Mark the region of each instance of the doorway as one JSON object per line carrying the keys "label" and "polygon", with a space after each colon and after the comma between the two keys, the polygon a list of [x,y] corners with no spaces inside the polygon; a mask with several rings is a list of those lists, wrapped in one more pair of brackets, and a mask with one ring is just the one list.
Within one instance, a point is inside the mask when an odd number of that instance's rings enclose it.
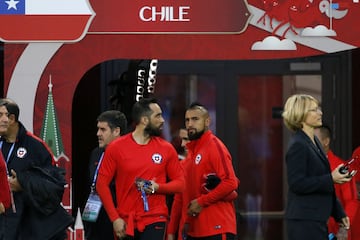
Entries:
{"label": "doorway", "polygon": [[[324,113],[324,120],[333,128],[335,134],[342,133],[333,143],[333,148],[339,155],[351,152],[351,146],[345,146],[339,142],[351,142],[351,126],[348,122],[351,115],[351,109],[343,109],[335,102],[339,99],[349,100],[345,96],[349,94],[351,82],[345,67],[348,57],[339,54],[326,56],[301,59],[266,61],[159,61],[156,78],[155,95],[164,111],[164,116],[167,124],[164,130],[164,138],[170,141],[179,128],[183,126],[185,108],[193,101],[199,101],[209,107],[213,123],[211,129],[226,145],[232,155],[234,168],[240,180],[239,197],[236,202],[239,239],[284,239],[283,216],[286,194],[283,156],[288,136],[284,129],[281,118],[281,109],[286,98],[296,92],[308,93],[321,100]],[[112,93],[108,88],[110,82],[128,69],[129,60],[114,60],[98,65],[96,70],[91,70],[83,79],[84,85],[78,87],[73,110],[73,161],[74,207],[83,206],[87,190],[84,186],[86,163],[91,149],[96,146],[95,125],[96,116],[101,112],[110,108],[108,100]],[[91,94],[91,100],[84,100],[87,94]],[[85,111],[84,105],[91,105]],[[246,175],[253,173],[252,178]]]}

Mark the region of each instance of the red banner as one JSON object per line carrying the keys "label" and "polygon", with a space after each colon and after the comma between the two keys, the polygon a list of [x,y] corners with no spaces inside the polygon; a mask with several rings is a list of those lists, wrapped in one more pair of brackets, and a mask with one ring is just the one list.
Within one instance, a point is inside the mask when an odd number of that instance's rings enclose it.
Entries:
{"label": "red banner", "polygon": [[177,0],[153,0],[149,1],[137,0],[123,0],[118,2],[116,7],[113,8],[104,3],[96,4],[96,11],[100,13],[107,13],[97,15],[88,31],[93,32],[144,33],[238,33],[244,31],[251,15],[244,0],[229,0],[225,1],[213,0],[202,1],[196,0],[186,0],[181,1]]}

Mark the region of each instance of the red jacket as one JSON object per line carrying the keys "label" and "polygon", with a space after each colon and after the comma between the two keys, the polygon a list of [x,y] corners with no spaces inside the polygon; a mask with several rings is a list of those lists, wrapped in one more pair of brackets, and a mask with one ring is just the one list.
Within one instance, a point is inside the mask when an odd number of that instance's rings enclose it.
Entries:
{"label": "red jacket", "polygon": [[[215,235],[225,233],[231,233],[236,234],[236,221],[234,205],[232,201],[225,201],[224,199],[235,190],[237,190],[238,185],[238,181],[233,169],[231,156],[224,144],[209,130],[204,133],[199,140],[193,140],[187,144],[188,154],[188,158],[185,164],[189,164],[186,168],[187,175],[186,182],[186,190],[183,195],[184,204],[188,205],[192,200],[197,199],[198,203],[202,206],[201,212],[195,217],[187,216],[186,222],[189,226],[188,235],[194,237],[201,237]],[[204,191],[205,176],[208,174],[215,174],[222,180],[214,189],[209,192]]]}
{"label": "red jacket", "polygon": [[[178,240],[183,240],[184,226],[187,219],[187,210],[189,199],[182,199],[190,197],[184,193],[178,193],[174,195],[174,199],[170,213],[170,220],[167,229],[167,234],[174,234],[178,233]],[[183,167],[184,171],[185,181],[190,180],[188,174],[191,170],[191,161],[187,158],[186,158],[180,162]],[[231,202],[235,200],[238,195],[237,191],[233,191],[223,199],[224,201]]]}
{"label": "red jacket", "polygon": [[[360,239],[360,209],[357,210],[359,211],[356,211],[354,219],[351,223],[350,221],[351,229],[351,233],[353,237],[352,240],[356,240]],[[359,172],[354,176],[356,181],[357,189],[357,194],[359,194],[360,190],[360,159],[358,159],[353,163],[354,167],[353,165],[352,167]],[[354,151],[351,158],[360,157],[360,147],[357,147]],[[357,196],[358,201],[360,200],[359,196]]]}
{"label": "red jacket", "polygon": [[[167,233],[170,234],[174,234],[178,233],[178,240],[182,240],[182,234],[187,212],[187,204],[184,204],[183,197],[184,193],[177,193],[176,195],[175,193],[170,214],[170,220],[167,229]],[[186,158],[180,162],[183,167],[185,180],[187,180],[188,177],[187,172],[187,166],[190,161]]]}
{"label": "red jacket", "polygon": [[[335,189],[336,195],[343,207],[347,215],[350,219],[350,223],[351,227],[348,233],[348,240],[355,239],[355,237],[351,238],[352,232],[354,228],[353,224],[354,220],[358,207],[357,190],[356,191],[355,177],[350,182],[342,184],[335,184]],[[334,170],[339,164],[343,164],[345,161],[337,157],[330,149],[327,154],[331,169]],[[337,233],[339,224],[331,217],[328,223],[329,232]]]}
{"label": "red jacket", "polygon": [[0,195],[0,202],[6,207],[4,208],[9,208],[11,204],[11,200],[10,193],[9,185],[7,176],[7,172],[6,165],[5,161],[1,152],[0,153]]}
{"label": "red jacket", "polygon": [[[359,171],[360,171],[360,146],[358,147],[353,151],[352,158],[356,158],[356,159],[353,163],[353,168]],[[360,182],[360,172],[358,173],[354,176],[357,182]]]}

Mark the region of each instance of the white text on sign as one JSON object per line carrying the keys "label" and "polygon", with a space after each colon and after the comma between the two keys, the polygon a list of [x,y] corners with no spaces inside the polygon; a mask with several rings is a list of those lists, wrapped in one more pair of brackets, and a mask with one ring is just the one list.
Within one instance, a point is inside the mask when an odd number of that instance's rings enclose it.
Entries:
{"label": "white text on sign", "polygon": [[164,6],[160,7],[160,9],[154,6],[150,7],[151,6],[145,6],[141,8],[139,12],[139,16],[142,21],[148,22],[152,21],[153,22],[160,21],[177,22],[181,21],[182,22],[187,22],[191,20],[186,16],[189,14],[190,6],[179,6],[177,9],[177,14],[175,13],[176,9],[172,6]]}

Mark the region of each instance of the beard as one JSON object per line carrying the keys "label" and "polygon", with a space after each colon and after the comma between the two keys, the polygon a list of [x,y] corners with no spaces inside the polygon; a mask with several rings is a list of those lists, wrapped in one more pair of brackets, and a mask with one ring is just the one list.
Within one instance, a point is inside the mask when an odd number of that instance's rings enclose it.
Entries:
{"label": "beard", "polygon": [[160,127],[156,127],[152,124],[148,124],[144,130],[144,132],[150,136],[161,136],[162,132],[161,128]]}
{"label": "beard", "polygon": [[196,140],[198,139],[204,134],[205,130],[204,128],[203,130],[198,132],[199,131],[191,132],[192,133],[188,132],[188,136],[189,140]]}

